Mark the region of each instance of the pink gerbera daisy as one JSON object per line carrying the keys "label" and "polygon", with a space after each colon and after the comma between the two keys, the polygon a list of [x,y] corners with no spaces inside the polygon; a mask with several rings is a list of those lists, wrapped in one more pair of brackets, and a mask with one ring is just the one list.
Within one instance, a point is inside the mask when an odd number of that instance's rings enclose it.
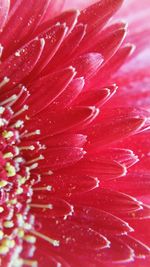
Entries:
{"label": "pink gerbera daisy", "polygon": [[[42,0],[0,0],[0,54],[1,58],[0,79],[0,204],[0,266],[5,267],[34,266],[45,267],[76,267],[85,266],[90,267],[131,266],[149,266],[149,237],[148,228],[149,208],[148,204],[149,188],[149,154],[149,100],[150,94],[148,90],[149,76],[147,57],[148,30],[147,23],[149,14],[148,1],[139,4],[128,1],[120,13],[116,14],[124,0],[102,0],[82,10],[86,5],[97,1],[80,1]],[[124,42],[127,31],[127,25],[122,19],[129,21],[129,35]],[[140,13],[133,14],[135,7],[139,11],[141,7],[145,8]],[[138,46],[133,56],[134,44]],[[80,8],[81,11],[67,8]],[[115,20],[110,21],[113,15]]]}

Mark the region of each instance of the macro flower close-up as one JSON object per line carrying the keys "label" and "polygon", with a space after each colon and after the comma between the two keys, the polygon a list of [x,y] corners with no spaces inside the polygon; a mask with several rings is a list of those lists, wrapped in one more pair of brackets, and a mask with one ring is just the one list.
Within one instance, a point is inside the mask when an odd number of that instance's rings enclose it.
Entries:
{"label": "macro flower close-up", "polygon": [[150,200],[150,89],[150,32],[149,28],[150,6],[149,0],[79,0],[0,0],[0,162],[0,267],[150,267],[150,261]]}

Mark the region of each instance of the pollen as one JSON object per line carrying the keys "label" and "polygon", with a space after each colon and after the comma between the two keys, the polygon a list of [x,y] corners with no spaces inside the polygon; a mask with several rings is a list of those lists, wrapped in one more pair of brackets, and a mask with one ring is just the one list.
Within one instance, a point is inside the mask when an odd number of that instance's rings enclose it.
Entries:
{"label": "pollen", "polygon": [[24,122],[22,120],[18,120],[15,124],[14,126],[15,128],[19,128],[22,127]]}
{"label": "pollen", "polygon": [[5,109],[4,107],[0,106],[0,114],[2,115],[4,113]]}
{"label": "pollen", "polygon": [[26,180],[26,178],[24,177],[20,177],[18,180],[19,185],[21,185],[25,184]]}
{"label": "pollen", "polygon": [[36,237],[32,235],[25,235],[24,238],[25,241],[29,243],[34,244],[36,241]]}
{"label": "pollen", "polygon": [[14,225],[13,221],[5,221],[3,224],[5,228],[12,228]]}
{"label": "pollen", "polygon": [[5,159],[9,158],[13,158],[13,154],[10,152],[8,152],[4,154],[3,158]]}
{"label": "pollen", "polygon": [[0,212],[1,214],[4,210],[4,208],[2,207],[0,207]]}
{"label": "pollen", "polygon": [[2,245],[8,247],[9,248],[13,248],[15,245],[15,241],[13,240],[5,239],[2,241]]}
{"label": "pollen", "polygon": [[8,203],[12,205],[18,204],[17,203],[17,199],[13,199],[8,202]]}
{"label": "pollen", "polygon": [[5,130],[2,134],[2,135],[5,139],[9,139],[14,136],[14,135],[13,131],[7,131]]}
{"label": "pollen", "polygon": [[0,118],[0,127],[3,127],[7,122],[5,119]]}
{"label": "pollen", "polygon": [[23,229],[19,229],[18,232],[18,237],[23,238],[25,233]]}
{"label": "pollen", "polygon": [[2,240],[4,235],[3,231],[1,229],[0,231],[0,240]]}
{"label": "pollen", "polygon": [[0,246],[0,255],[4,255],[8,253],[9,252],[9,248],[6,246],[2,246],[4,245]]}
{"label": "pollen", "polygon": [[16,175],[16,172],[15,167],[8,162],[7,161],[6,166],[5,168],[8,174],[8,177],[12,177]]}
{"label": "pollen", "polygon": [[23,188],[19,187],[16,191],[16,194],[19,195],[23,193]]}
{"label": "pollen", "polygon": [[1,180],[0,183],[0,188],[6,187],[5,186],[9,183],[7,181],[3,180]]}

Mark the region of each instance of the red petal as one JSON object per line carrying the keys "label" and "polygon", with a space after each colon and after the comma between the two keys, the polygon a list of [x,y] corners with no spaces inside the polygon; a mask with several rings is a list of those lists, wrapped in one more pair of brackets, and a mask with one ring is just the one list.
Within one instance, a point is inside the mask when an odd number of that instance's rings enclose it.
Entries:
{"label": "red petal", "polygon": [[84,78],[80,77],[82,78],[78,78],[74,79],[73,80],[64,91],[57,99],[57,101],[53,102],[51,105],[51,111],[57,111],[62,110],[70,106],[71,106],[72,103],[77,97],[81,92],[83,88],[85,83]]}
{"label": "red petal", "polygon": [[134,237],[127,235],[125,235],[121,237],[121,240],[131,248],[133,249],[134,253],[137,258],[145,258],[146,256],[150,256],[150,248],[138,240],[137,241]]}
{"label": "red petal", "polygon": [[80,16],[80,21],[86,23],[88,23],[90,26],[90,31],[96,23],[102,24],[103,25],[118,9],[121,5],[123,1],[121,0],[102,0],[97,3],[90,6],[84,10],[82,12]]}
{"label": "red petal", "polygon": [[[25,1],[21,1],[21,3],[16,7],[18,7],[10,18],[6,26],[4,31],[1,36],[1,43],[5,48],[5,57],[7,56],[23,44],[24,39],[31,34],[34,29],[36,28],[47,8],[49,0],[42,0],[44,1],[39,0],[33,1],[35,0],[30,0],[30,2]],[[13,27],[13,32],[12,30]],[[10,45],[11,42],[11,47]]]}
{"label": "red petal", "polygon": [[[102,120],[98,123],[100,124],[95,124],[93,127],[88,130],[89,139],[91,143],[95,143],[95,147],[98,146],[105,146],[124,138],[129,136],[133,134],[137,131],[144,125],[145,121],[143,118],[139,118],[133,117],[128,116],[128,117],[121,118],[113,117]],[[91,146],[93,145],[88,145],[90,149],[95,149]]]}
{"label": "red petal", "polygon": [[[58,114],[52,113],[50,115],[48,108],[41,112],[33,118],[32,119],[32,125],[30,121],[26,122],[26,129],[27,129],[32,132],[38,129],[41,129],[41,136],[38,136],[38,140],[50,135],[52,136],[66,131],[70,129],[74,129],[75,128],[79,125],[83,125],[88,122],[95,117],[95,108],[89,107],[79,107],[81,108],[76,108],[65,110],[58,116]],[[45,124],[43,128],[43,125],[43,121],[45,121]]]}
{"label": "red petal", "polygon": [[75,26],[77,22],[77,19],[79,15],[79,12],[76,10],[70,10],[72,11],[67,11],[63,13],[58,16],[54,17],[51,21],[51,19],[44,23],[40,25],[32,37],[33,38],[35,37],[42,32],[46,30],[52,26],[58,23],[58,22],[62,24],[64,23],[68,29],[68,34],[72,31]]}
{"label": "red petal", "polygon": [[[67,202],[61,199],[58,199],[50,197],[49,198],[47,194],[45,196],[40,195],[39,198],[33,197],[33,201],[31,204],[31,212],[40,218],[40,217],[45,218],[62,217],[66,216],[67,215],[71,215],[73,210],[73,207]],[[49,208],[44,208],[46,207],[42,205],[50,205]],[[37,205],[37,207],[33,206],[36,205]],[[36,200],[36,204],[35,202]],[[41,204],[41,208],[40,206]]]}
{"label": "red petal", "polygon": [[82,148],[86,142],[86,136],[81,134],[70,134],[66,133],[66,134],[57,135],[53,137],[49,137],[46,139],[42,140],[42,143],[46,145],[46,147],[78,147]]}
{"label": "red petal", "polygon": [[44,21],[50,20],[48,19],[51,18],[55,17],[58,13],[59,15],[64,5],[64,1],[62,0],[51,0],[48,8],[45,15],[44,16],[43,22]]}
{"label": "red petal", "polygon": [[34,258],[32,258],[33,261],[37,261],[40,267],[48,266],[55,267],[61,266],[66,267],[71,267],[71,265],[65,261],[63,256],[61,257],[57,255],[51,250],[51,246],[48,254],[47,251],[47,242],[42,242],[44,241],[39,239],[38,241],[38,245],[36,249],[34,254]]}
{"label": "red petal", "polygon": [[94,85],[101,84],[103,84],[102,85],[106,83],[106,78],[108,82],[108,80],[112,77],[111,76],[117,72],[117,71],[123,64],[132,53],[134,50],[134,46],[129,44],[119,49],[115,55],[111,58],[97,74],[97,78],[94,81]]}
{"label": "red petal", "polygon": [[119,177],[125,175],[126,171],[124,166],[112,160],[104,160],[102,159],[92,160],[85,159],[79,162],[69,170],[69,173],[76,174],[81,174],[87,175],[85,174],[92,176],[97,177],[101,180],[102,178],[102,181],[106,179],[107,180],[111,179],[115,177]]}
{"label": "red petal", "polygon": [[86,138],[88,138],[84,135],[80,134],[71,134],[65,133],[67,134],[62,134],[54,136],[55,137],[50,137],[50,136],[46,139],[42,140],[42,143],[46,145],[47,149],[49,147],[78,147],[82,148],[86,142],[87,141]]}
{"label": "red petal", "polygon": [[109,242],[108,241],[104,236],[93,230],[83,225],[83,226],[77,224],[71,221],[67,220],[58,220],[54,222],[49,220],[49,225],[46,225],[42,218],[41,223],[41,231],[45,234],[52,237],[53,239],[61,241],[60,242],[60,250],[65,250],[66,252],[71,249],[71,251],[76,252],[82,253],[83,255],[86,254],[89,249],[95,252],[103,248],[108,247]]}
{"label": "red petal", "polygon": [[38,185],[38,187],[46,187],[50,186],[52,187],[51,194],[57,196],[68,197],[76,193],[81,193],[86,192],[92,190],[98,186],[98,180],[95,178],[84,175],[80,176],[70,175],[64,175],[60,173],[61,174],[57,174],[49,176],[42,176],[41,182]]}
{"label": "red petal", "polygon": [[62,45],[57,53],[51,62],[51,67],[55,69],[58,68],[63,64],[63,65],[71,59],[73,55],[72,55],[76,49],[79,45],[84,36],[86,31],[86,27],[84,25],[80,24],[76,26],[70,34],[64,41]]}
{"label": "red petal", "polygon": [[104,35],[105,37],[102,37],[98,42],[91,50],[102,54],[105,60],[105,62],[110,58],[113,56],[120,46],[124,39],[126,33],[126,29],[124,28],[120,28],[122,29],[117,29],[116,31],[109,33],[105,36],[102,31],[102,36]]}
{"label": "red petal", "polygon": [[76,67],[78,77],[82,76],[86,78],[86,79],[90,79],[95,73],[98,69],[102,63],[103,61],[102,56],[98,53],[90,53],[83,55],[72,61],[72,65]]}
{"label": "red petal", "polygon": [[10,0],[4,0],[6,1],[0,0],[0,30],[1,32],[3,28],[7,19],[8,13],[9,12]]}
{"label": "red petal", "polygon": [[39,79],[34,82],[29,86],[28,85],[29,91],[30,93],[31,91],[31,96],[25,104],[29,105],[29,109],[26,113],[29,117],[33,117],[34,116],[40,112],[53,102],[65,89],[71,81],[73,78],[75,74],[75,70],[71,67],[69,68],[67,70],[67,68],[55,73],[43,77]]}
{"label": "red petal", "polygon": [[121,5],[123,1],[121,0],[102,0],[104,1],[99,1],[99,2],[93,5],[82,11],[80,17],[79,16],[79,21],[88,25],[87,29],[87,33],[81,45],[78,50],[80,53],[84,51],[98,40],[98,35],[105,24],[110,18],[117,10]]}
{"label": "red petal", "polygon": [[[44,50],[37,65],[35,70],[37,75],[46,67],[53,57],[57,51],[64,39],[68,28],[63,24],[56,24],[49,29],[38,35],[39,38],[44,38],[45,42],[45,45]],[[54,70],[53,71],[54,73]]]}
{"label": "red petal", "polygon": [[123,165],[127,168],[131,167],[133,165],[138,161],[138,157],[131,151],[133,150],[125,149],[114,148],[110,149],[108,148],[104,150],[100,148],[96,148],[98,149],[93,150],[87,154],[87,158],[93,160],[103,160],[107,162],[107,160],[113,160],[117,162],[122,165]]}
{"label": "red petal", "polygon": [[43,39],[39,40],[34,40],[30,42],[23,47],[16,53],[11,56],[6,60],[2,63],[0,73],[0,79],[1,81],[6,77],[10,79],[8,83],[3,87],[5,88],[0,91],[2,92],[7,89],[15,86],[16,85],[28,76],[33,69],[41,55],[44,45]]}
{"label": "red petal", "polygon": [[118,235],[126,234],[129,232],[133,231],[133,230],[126,222],[115,216],[110,213],[106,212],[102,210],[90,207],[84,207],[76,206],[75,213],[74,215],[76,223],[80,223],[82,225],[86,225],[91,228],[98,232],[105,234]]}
{"label": "red petal", "polygon": [[101,252],[100,256],[96,257],[98,258],[100,262],[105,262],[106,264],[109,263],[109,264],[116,263],[127,263],[133,261],[134,257],[134,254],[132,249],[123,242],[117,238],[110,237],[111,246],[110,247],[108,252],[106,249]]}
{"label": "red petal", "polygon": [[141,209],[141,203],[140,203],[134,198],[126,194],[120,192],[104,189],[99,187],[97,189],[81,195],[75,196],[77,197],[72,196],[71,199],[72,199],[74,204],[84,205],[93,207],[98,208],[104,210],[113,214],[121,214],[126,215],[128,211],[129,212],[134,213],[134,211],[137,211]]}
{"label": "red petal", "polygon": [[84,91],[84,92],[80,94],[80,96],[75,102],[75,104],[82,105],[95,105],[99,107],[101,106],[113,96],[116,91],[117,88],[116,85],[108,86],[107,88],[103,88],[95,90]]}
{"label": "red petal", "polygon": [[74,0],[70,2],[70,0],[65,0],[64,10],[65,9],[78,8],[82,9],[86,7],[87,6],[88,6],[94,3],[95,2],[99,1],[97,0],[81,0],[83,1],[79,0]]}
{"label": "red petal", "polygon": [[63,147],[59,148],[53,148],[47,149],[42,153],[44,156],[44,160],[39,161],[38,164],[38,168],[40,168],[40,172],[42,172],[43,170],[47,171],[50,170],[56,170],[65,167],[69,166],[78,161],[83,157],[85,153],[82,148]]}
{"label": "red petal", "polygon": [[116,190],[130,194],[134,196],[149,195],[150,189],[150,182],[149,175],[148,175],[141,173],[131,173],[127,175],[125,179],[120,179],[116,181],[107,181],[107,183],[102,183],[102,186],[106,187],[104,188],[109,188],[115,190]]}

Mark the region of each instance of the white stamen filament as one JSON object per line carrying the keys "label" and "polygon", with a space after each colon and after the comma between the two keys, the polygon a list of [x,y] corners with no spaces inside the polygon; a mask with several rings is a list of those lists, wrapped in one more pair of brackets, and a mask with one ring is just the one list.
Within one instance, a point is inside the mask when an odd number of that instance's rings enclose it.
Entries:
{"label": "white stamen filament", "polygon": [[43,191],[41,190],[47,191],[51,191],[52,190],[52,186],[48,186],[44,187],[41,187],[33,188],[33,191]]}
{"label": "white stamen filament", "polygon": [[30,166],[28,166],[29,171],[37,168],[38,167],[38,163],[35,163]]}
{"label": "white stamen filament", "polygon": [[54,246],[59,246],[60,244],[61,243],[57,240],[52,239],[49,237],[34,230],[32,230],[31,233],[36,236],[39,237],[44,240],[48,242]]}
{"label": "white stamen filament", "polygon": [[1,106],[0,107],[0,114],[3,114],[5,110],[5,108]]}
{"label": "white stamen filament", "polygon": [[25,265],[33,267],[37,267],[38,266],[38,262],[33,260],[19,258],[17,259],[16,259],[12,266],[15,267],[20,267]]}
{"label": "white stamen filament", "polygon": [[53,209],[53,205],[51,204],[45,204],[47,205],[42,204],[32,203],[29,205],[31,208],[36,208],[49,209]]}
{"label": "white stamen filament", "polygon": [[0,43],[0,58],[1,58],[3,51],[3,47]]}
{"label": "white stamen filament", "polygon": [[13,94],[15,95],[13,95],[2,102],[0,102],[1,107],[2,106],[8,104],[9,102],[13,102],[16,101],[17,97],[17,95]]}
{"label": "white stamen filament", "polygon": [[7,84],[10,80],[8,77],[4,77],[4,78],[0,83],[0,88],[1,88]]}
{"label": "white stamen filament", "polygon": [[24,146],[18,148],[21,150],[31,150],[32,151],[36,148],[32,145],[30,146]]}
{"label": "white stamen filament", "polygon": [[49,176],[53,175],[53,171],[49,170],[49,171],[44,173],[45,175],[49,175]]}
{"label": "white stamen filament", "polygon": [[24,122],[22,120],[18,120],[18,121],[11,125],[11,127],[15,128],[19,128],[23,126]]}
{"label": "white stamen filament", "polygon": [[22,109],[16,113],[14,114],[13,118],[14,118],[18,116],[24,112],[24,111],[28,110],[29,106],[28,108],[28,105],[24,105]]}
{"label": "white stamen filament", "polygon": [[30,137],[36,135],[40,135],[41,131],[40,133],[40,130],[36,130],[36,131],[29,133],[25,132],[20,136],[23,137]]}
{"label": "white stamen filament", "polygon": [[41,154],[40,156],[32,160],[25,162],[28,164],[36,163],[37,161],[45,159],[44,158],[43,154],[42,156]]}

